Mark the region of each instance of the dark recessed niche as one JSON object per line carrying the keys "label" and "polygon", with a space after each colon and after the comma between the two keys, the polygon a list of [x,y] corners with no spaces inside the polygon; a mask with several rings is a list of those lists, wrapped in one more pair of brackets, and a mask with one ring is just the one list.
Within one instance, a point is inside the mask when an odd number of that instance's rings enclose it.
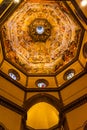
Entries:
{"label": "dark recessed niche", "polygon": [[20,80],[20,76],[18,72],[17,71],[13,69],[9,69],[8,74],[13,80],[18,80],[16,81]]}
{"label": "dark recessed niche", "polygon": [[84,129],[82,130],[87,130],[87,122],[86,120],[84,127]]}
{"label": "dark recessed niche", "polygon": [[74,69],[70,69],[66,71],[63,77],[64,80],[69,80],[74,77],[75,73],[75,70]]}
{"label": "dark recessed niche", "polygon": [[48,85],[49,84],[47,80],[43,79],[38,79],[35,83],[38,88],[46,88]]}
{"label": "dark recessed niche", "polygon": [[83,54],[84,58],[87,58],[87,42],[86,42],[83,47]]}
{"label": "dark recessed niche", "polygon": [[5,129],[1,124],[0,126],[0,130],[5,130]]}

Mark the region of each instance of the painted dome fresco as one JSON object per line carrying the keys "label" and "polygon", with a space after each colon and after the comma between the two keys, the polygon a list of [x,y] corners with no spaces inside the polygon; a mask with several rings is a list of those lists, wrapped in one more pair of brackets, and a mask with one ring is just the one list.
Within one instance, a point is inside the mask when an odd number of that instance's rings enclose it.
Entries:
{"label": "painted dome fresco", "polygon": [[11,17],[9,17],[2,26],[1,30],[2,36],[2,40],[4,48],[5,54],[6,59],[16,66],[20,69],[22,69],[25,73],[30,74],[54,74],[60,70],[60,69],[74,61],[75,58],[78,53],[78,46],[80,46],[81,42],[82,28],[73,13],[68,7],[66,3],[61,1],[54,1],[48,0],[50,1],[38,0],[37,1],[31,0],[24,0],[18,7]]}

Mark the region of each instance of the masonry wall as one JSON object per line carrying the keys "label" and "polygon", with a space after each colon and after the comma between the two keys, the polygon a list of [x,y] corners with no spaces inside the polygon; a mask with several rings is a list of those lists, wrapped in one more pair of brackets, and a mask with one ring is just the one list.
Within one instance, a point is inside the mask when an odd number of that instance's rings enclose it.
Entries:
{"label": "masonry wall", "polygon": [[0,106],[0,123],[4,125],[5,126],[7,130],[21,130],[21,119],[22,119],[21,115],[20,115],[17,113],[1,105]]}
{"label": "masonry wall", "polygon": [[84,126],[86,121],[87,121],[87,103],[83,105],[82,105],[79,107],[66,114],[67,122],[68,122],[69,130],[84,130]]}

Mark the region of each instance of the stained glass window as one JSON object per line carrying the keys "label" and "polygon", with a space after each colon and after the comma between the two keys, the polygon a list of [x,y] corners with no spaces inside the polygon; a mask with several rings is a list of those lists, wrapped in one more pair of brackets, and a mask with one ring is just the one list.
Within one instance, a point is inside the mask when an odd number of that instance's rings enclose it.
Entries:
{"label": "stained glass window", "polygon": [[75,70],[74,69],[70,69],[66,71],[63,78],[65,79],[63,80],[69,80],[74,77],[75,73]]}
{"label": "stained glass window", "polygon": [[12,69],[11,68],[8,72],[8,75],[14,80],[19,80],[20,78],[20,76],[16,70]]}
{"label": "stained glass window", "polygon": [[44,79],[40,79],[36,81],[36,86],[39,88],[44,88],[48,86],[48,81]]}

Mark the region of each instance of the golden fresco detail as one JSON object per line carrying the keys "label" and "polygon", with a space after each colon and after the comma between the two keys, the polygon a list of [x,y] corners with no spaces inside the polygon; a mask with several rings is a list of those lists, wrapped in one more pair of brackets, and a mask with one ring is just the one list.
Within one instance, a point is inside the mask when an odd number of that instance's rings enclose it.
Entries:
{"label": "golden fresco detail", "polygon": [[[70,13],[68,9],[66,7],[61,1],[57,2],[45,1],[45,2],[40,0],[35,3],[30,0],[24,0],[26,1],[22,2],[18,8],[10,18],[6,21],[2,27],[2,31],[3,41],[5,49],[5,54],[7,59],[8,59],[13,63],[24,70],[27,74],[41,74],[39,73],[46,74],[53,74],[56,72],[65,65],[67,64],[74,59],[77,53],[77,48],[80,43],[80,38],[82,30],[81,28],[75,19]],[[38,34],[36,36],[36,29],[40,29],[38,28],[39,26],[41,30],[42,28],[42,34],[40,30],[38,30]],[[39,22],[33,24],[31,23],[39,18]],[[45,39],[44,35],[45,33],[47,37],[46,40],[41,40],[41,39],[43,35],[43,39]],[[36,38],[40,40],[35,40],[34,37]],[[46,22],[45,24],[44,22],[45,20]],[[31,27],[32,24],[32,29]]]}

